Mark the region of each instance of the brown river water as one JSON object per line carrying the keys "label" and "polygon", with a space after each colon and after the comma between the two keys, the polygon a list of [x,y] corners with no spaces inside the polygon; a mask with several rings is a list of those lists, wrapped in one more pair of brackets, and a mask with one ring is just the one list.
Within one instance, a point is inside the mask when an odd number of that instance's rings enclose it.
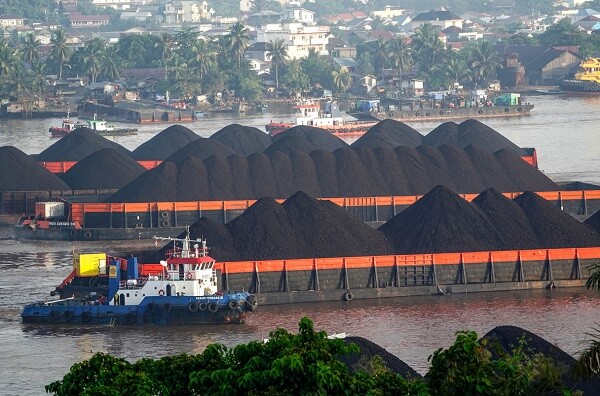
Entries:
{"label": "brown river water", "polygon": [[[585,345],[586,333],[598,327],[600,294],[579,288],[568,289],[440,296],[262,307],[242,325],[218,326],[130,328],[120,327],[35,327],[22,324],[19,315],[24,304],[49,298],[49,292],[70,272],[73,252],[99,252],[122,253],[140,248],[138,243],[89,243],[14,241],[10,228],[0,228],[0,395],[43,395],[45,385],[64,376],[72,364],[90,358],[94,352],[106,352],[132,361],[144,357],[159,357],[183,352],[199,353],[210,343],[218,342],[230,346],[267,337],[269,332],[279,326],[294,331],[302,316],[313,318],[317,329],[367,338],[377,343],[422,373],[427,371],[427,358],[434,350],[451,345],[456,331],[470,329],[482,335],[498,325],[516,325],[538,334],[574,356]],[[599,98],[532,96],[526,99],[536,106],[530,117],[482,120],[521,147],[535,147],[538,153],[540,169],[555,181],[575,180],[600,183]],[[0,146],[12,145],[29,154],[38,153],[56,141],[49,137],[48,127],[60,124],[60,119],[41,120],[0,120]],[[285,116],[265,114],[240,118],[211,118],[184,125],[204,137],[233,122],[261,128],[271,120],[286,120]],[[166,125],[143,125],[136,136],[115,137],[114,141],[132,150],[164,129]],[[425,134],[440,123],[413,123],[413,127]]]}

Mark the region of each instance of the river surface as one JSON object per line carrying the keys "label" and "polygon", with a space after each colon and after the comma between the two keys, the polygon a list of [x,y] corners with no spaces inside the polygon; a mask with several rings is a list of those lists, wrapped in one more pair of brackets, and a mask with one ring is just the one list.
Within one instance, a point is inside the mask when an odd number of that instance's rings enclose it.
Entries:
{"label": "river surface", "polygon": [[[22,324],[19,315],[24,304],[48,298],[50,292],[71,270],[73,253],[94,252],[124,253],[139,247],[134,244],[102,242],[94,243],[38,242],[13,240],[10,229],[0,227],[0,395],[43,395],[45,385],[64,376],[72,364],[89,358],[96,352],[105,352],[134,361],[142,357],[159,357],[183,352],[200,354],[209,343],[218,342],[230,346],[267,337],[269,332],[279,326],[294,332],[301,316],[310,316],[319,330],[365,337],[382,346],[422,373],[427,371],[427,357],[437,349],[451,345],[456,331],[470,329],[482,335],[499,325],[517,325],[537,334],[573,355],[585,345],[586,333],[598,327],[600,294],[579,288],[569,289],[403,298],[374,301],[360,301],[263,307],[249,317],[245,325],[152,328],[28,326]],[[575,180],[600,183],[599,98],[532,96],[526,99],[536,106],[530,117],[482,120],[521,147],[535,147],[538,153],[540,168],[555,181]],[[0,146],[12,145],[29,154],[39,153],[57,140],[49,138],[48,127],[60,124],[60,119],[40,120],[0,120]],[[264,129],[264,125],[271,120],[285,120],[285,116],[264,114],[258,116],[209,118],[184,125],[202,136],[208,136],[232,122]],[[168,126],[164,125],[143,125],[136,136],[115,137],[114,141],[129,149],[134,149]],[[426,135],[437,123],[410,123],[414,128]]]}

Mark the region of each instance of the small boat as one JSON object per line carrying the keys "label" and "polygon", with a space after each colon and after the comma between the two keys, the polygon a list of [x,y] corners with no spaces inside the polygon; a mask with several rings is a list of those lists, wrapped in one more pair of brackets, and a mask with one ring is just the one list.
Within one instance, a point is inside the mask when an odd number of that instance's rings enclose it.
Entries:
{"label": "small boat", "polygon": [[193,115],[195,119],[204,118],[208,117],[207,116],[207,113],[203,111],[194,111]]}
{"label": "small boat", "polygon": [[219,278],[215,260],[209,256],[205,239],[190,240],[188,228],[185,238],[155,237],[158,240],[173,242],[173,248],[167,252],[167,258],[158,264],[138,264],[136,257],[124,258],[111,257],[100,253],[80,254],[73,264],[73,270],[50,295],[59,297],[54,300],[32,303],[25,306],[21,314],[24,323],[84,325],[130,325],[217,324],[238,324],[244,322],[246,314],[255,310],[257,306],[256,296],[244,291],[236,292],[220,291],[218,285]]}
{"label": "small boat", "polygon": [[60,127],[50,127],[49,130],[53,138],[54,137],[62,137],[67,135],[77,129],[83,127],[91,129],[102,135],[106,136],[129,135],[136,134],[137,130],[136,128],[116,128],[112,125],[109,125],[106,120],[102,120],[98,119],[96,114],[94,114],[93,118],[85,120],[71,120],[68,113],[67,117],[63,119]]}
{"label": "small boat", "polygon": [[559,89],[537,89],[533,92],[538,95],[560,95],[565,94],[565,92]]}
{"label": "small boat", "polygon": [[[271,122],[265,126],[266,130],[272,137],[290,128],[303,125],[315,127],[323,129],[339,137],[356,137],[361,136],[378,122],[372,121],[349,121],[340,116],[334,117],[330,111],[323,112],[319,103],[309,101],[301,103],[295,106],[296,114],[292,122]],[[327,103],[330,107],[335,104]]]}

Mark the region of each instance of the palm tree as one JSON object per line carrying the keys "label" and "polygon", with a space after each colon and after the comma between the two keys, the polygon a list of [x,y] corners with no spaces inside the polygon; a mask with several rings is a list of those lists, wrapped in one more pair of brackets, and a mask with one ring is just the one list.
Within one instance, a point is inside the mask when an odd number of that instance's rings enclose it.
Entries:
{"label": "palm tree", "polygon": [[22,94],[29,93],[30,79],[28,75],[23,66],[19,63],[17,66],[10,69],[7,75],[7,84],[8,92],[18,100]]}
{"label": "palm tree", "polygon": [[20,65],[19,59],[15,50],[4,40],[0,40],[0,76],[6,75],[14,68]]}
{"label": "palm tree", "polygon": [[169,80],[168,79],[168,66],[173,56],[176,42],[172,36],[164,32],[160,34],[160,39],[154,46],[159,49],[162,58],[165,71],[165,81]]}
{"label": "palm tree", "polygon": [[373,62],[376,70],[378,70],[381,74],[381,81],[383,81],[383,70],[387,64],[388,60],[388,53],[385,41],[381,39],[370,42],[369,51],[372,55]]}
{"label": "palm tree", "polygon": [[338,71],[333,71],[332,74],[335,86],[339,92],[344,92],[350,87],[352,80],[350,74],[346,68],[342,68]]}
{"label": "palm tree", "polygon": [[29,33],[25,36],[21,50],[22,56],[23,56],[23,60],[31,65],[35,63],[39,62],[40,58],[39,48],[41,44],[40,40],[36,38],[33,33]]}
{"label": "palm tree", "polygon": [[100,56],[100,67],[102,75],[109,80],[114,80],[118,79],[120,75],[120,71],[119,64],[121,60],[118,54],[118,51],[116,47],[112,45],[107,45],[101,53]]}
{"label": "palm tree", "polygon": [[472,71],[467,67],[467,63],[462,57],[458,56],[453,56],[449,61],[444,64],[442,69],[444,73],[449,79],[454,84],[460,84],[465,83],[471,80]]}
{"label": "palm tree", "polygon": [[53,58],[58,62],[59,66],[58,80],[62,79],[63,66],[69,59],[72,53],[72,51],[67,42],[67,39],[63,29],[59,29],[54,31],[51,38],[52,49],[49,55]]}
{"label": "palm tree", "polygon": [[285,61],[288,54],[287,51],[288,46],[283,39],[277,39],[271,42],[271,50],[266,54],[271,60],[272,65],[275,69],[276,89],[276,93],[279,89],[279,75],[278,73],[279,67],[285,65]]}
{"label": "palm tree", "polygon": [[213,45],[209,40],[199,39],[192,45],[191,50],[193,57],[189,62],[196,72],[200,86],[201,86],[204,77],[211,66],[215,60],[215,51]]}
{"label": "palm tree", "polygon": [[42,62],[34,63],[29,71],[31,83],[33,90],[41,95],[43,95],[46,87],[49,85],[46,76],[48,73],[48,68],[46,64]]}
{"label": "palm tree", "polygon": [[501,65],[501,60],[497,52],[495,51],[491,42],[486,40],[480,40],[475,43],[471,50],[470,57],[470,67],[473,73],[475,82],[480,84],[484,81],[486,77],[493,75]]}
{"label": "palm tree", "polygon": [[407,39],[403,37],[396,37],[386,42],[388,52],[388,56],[395,66],[397,70],[399,80],[400,88],[402,87],[402,73],[412,66],[413,61],[412,54],[413,52]]}
{"label": "palm tree", "polygon": [[106,45],[105,41],[99,38],[95,38],[88,41],[85,45],[83,62],[84,60],[84,72],[89,75],[91,82],[95,83],[97,79],[101,72],[101,59]]}
{"label": "palm tree", "polygon": [[434,26],[428,23],[426,23],[415,29],[415,33],[412,38],[414,48],[418,56],[420,69],[423,71],[428,71],[441,60],[442,55],[445,49],[444,43],[440,40],[439,35]]}
{"label": "palm tree", "polygon": [[248,29],[244,25],[239,22],[231,26],[229,30],[229,34],[226,36],[226,44],[229,51],[237,58],[238,62],[238,69],[241,68],[241,61],[245,50],[249,44],[249,40]]}

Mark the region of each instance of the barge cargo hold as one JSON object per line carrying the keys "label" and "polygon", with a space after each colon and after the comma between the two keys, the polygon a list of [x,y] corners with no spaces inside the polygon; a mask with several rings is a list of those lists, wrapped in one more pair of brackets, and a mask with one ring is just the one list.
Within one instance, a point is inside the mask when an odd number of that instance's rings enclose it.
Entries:
{"label": "barge cargo hold", "polygon": [[[240,215],[256,201],[252,200],[232,201],[155,202],[135,203],[96,203],[64,202],[64,217],[59,221],[70,222],[65,227],[59,227],[55,224],[50,224],[44,228],[29,226],[36,214],[24,217],[13,229],[16,236],[24,239],[55,240],[79,240],[83,234],[83,240],[112,239],[141,239],[175,234],[204,217],[218,223],[225,224]],[[405,196],[334,198],[324,198],[344,208],[362,222],[385,222],[416,202],[421,196]],[[600,210],[600,190],[582,190],[580,191],[564,191],[542,192],[536,193],[565,212],[584,219]],[[460,194],[463,198],[469,201],[473,200],[479,194]],[[513,199],[521,193],[504,193],[508,198]],[[25,213],[39,213],[33,209],[34,203],[29,203],[31,209]],[[45,220],[38,216],[36,223]],[[70,223],[79,224],[80,229]]]}
{"label": "barge cargo hold", "polygon": [[570,248],[538,250],[476,252],[362,257],[348,257],[232,262],[219,263],[224,289],[245,290],[257,296],[260,305],[381,298],[517,290],[584,286],[588,275],[587,267],[600,259],[600,247],[594,248]]}

